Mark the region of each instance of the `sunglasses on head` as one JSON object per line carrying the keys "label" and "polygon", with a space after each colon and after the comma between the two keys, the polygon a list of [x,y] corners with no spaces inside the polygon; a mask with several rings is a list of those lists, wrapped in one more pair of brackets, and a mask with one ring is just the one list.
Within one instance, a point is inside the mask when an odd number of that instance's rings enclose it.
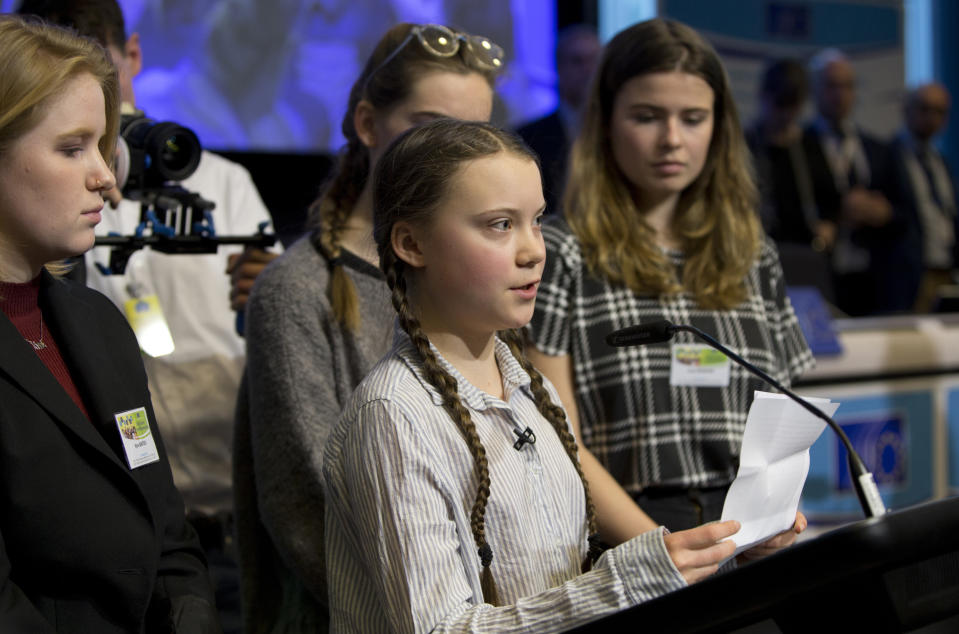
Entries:
{"label": "sunglasses on head", "polygon": [[368,75],[367,82],[386,65],[416,37],[423,49],[434,56],[447,58],[451,57],[464,50],[464,61],[482,70],[493,71],[503,70],[505,51],[486,37],[457,32],[443,25],[428,24],[424,25],[414,25],[403,41]]}

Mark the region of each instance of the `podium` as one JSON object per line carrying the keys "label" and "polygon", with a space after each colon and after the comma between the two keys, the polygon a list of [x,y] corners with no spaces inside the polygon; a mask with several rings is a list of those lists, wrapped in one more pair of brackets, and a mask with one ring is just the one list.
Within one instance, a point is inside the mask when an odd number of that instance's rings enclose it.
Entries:
{"label": "podium", "polygon": [[762,559],[645,603],[589,623],[573,631],[606,633],[619,631],[687,633],[735,632],[740,629],[751,634],[770,632],[920,632],[924,634],[959,631],[959,497],[927,503],[847,525]]}

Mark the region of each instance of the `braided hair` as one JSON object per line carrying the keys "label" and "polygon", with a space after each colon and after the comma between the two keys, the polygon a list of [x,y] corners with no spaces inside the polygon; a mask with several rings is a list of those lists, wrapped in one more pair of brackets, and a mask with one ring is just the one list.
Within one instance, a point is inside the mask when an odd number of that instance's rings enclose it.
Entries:
{"label": "braided hair", "polygon": [[[401,326],[409,336],[422,360],[427,379],[440,393],[444,408],[462,434],[473,457],[477,484],[476,497],[470,514],[471,528],[482,566],[480,579],[485,602],[498,606],[497,593],[491,570],[492,550],[486,536],[485,515],[491,488],[488,458],[469,411],[460,399],[456,380],[439,362],[410,305],[407,290],[406,263],[395,255],[391,245],[392,229],[397,221],[427,224],[447,192],[452,178],[465,162],[506,152],[536,162],[535,155],[514,135],[484,123],[442,119],[420,126],[406,132],[392,144],[377,165],[373,181],[374,235],[382,268],[391,291],[391,298]],[[537,409],[554,428],[583,484],[590,549],[582,569],[587,570],[598,555],[595,512],[587,482],[579,462],[576,441],[569,428],[563,409],[552,402],[543,382],[543,377],[526,358],[521,335],[513,330],[498,333],[531,379],[531,388]]]}
{"label": "braided hair", "polygon": [[408,98],[415,80],[428,73],[440,71],[461,74],[480,73],[492,87],[496,72],[477,66],[464,51],[449,57],[436,56],[425,49],[415,37],[403,45],[415,25],[402,22],[388,30],[378,43],[352,88],[341,126],[346,142],[331,176],[323,186],[319,197],[311,206],[308,213],[308,224],[314,231],[314,241],[330,264],[330,283],[327,291],[335,319],[350,331],[355,331],[360,323],[359,307],[354,285],[340,263],[341,239],[351,213],[370,175],[370,160],[368,148],[361,142],[354,124],[354,114],[360,101],[365,100],[378,109],[386,109]]}

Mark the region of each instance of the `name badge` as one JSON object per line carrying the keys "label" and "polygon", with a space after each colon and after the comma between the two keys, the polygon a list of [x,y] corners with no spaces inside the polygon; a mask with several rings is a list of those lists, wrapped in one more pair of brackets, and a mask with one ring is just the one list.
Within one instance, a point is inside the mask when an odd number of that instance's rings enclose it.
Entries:
{"label": "name badge", "polygon": [[143,352],[153,357],[163,356],[172,353],[174,349],[173,339],[156,295],[152,294],[129,299],[124,302],[125,313]]}
{"label": "name badge", "polygon": [[142,407],[115,414],[115,418],[126,455],[130,468],[134,469],[158,461],[159,457],[157,449],[145,408]]}
{"label": "name badge", "polygon": [[730,376],[730,361],[724,354],[704,344],[677,344],[673,343],[671,349],[670,386],[679,386],[724,387],[729,386]]}

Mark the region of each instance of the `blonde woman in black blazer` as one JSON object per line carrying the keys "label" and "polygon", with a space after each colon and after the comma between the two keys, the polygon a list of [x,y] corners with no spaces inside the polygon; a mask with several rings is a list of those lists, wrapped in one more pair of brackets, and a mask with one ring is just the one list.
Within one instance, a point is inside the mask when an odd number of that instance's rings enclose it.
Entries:
{"label": "blonde woman in black blazer", "polygon": [[103,204],[102,194],[115,185],[106,158],[112,156],[118,121],[118,92],[115,71],[99,46],[62,30],[0,16],[0,632],[219,632],[208,575],[194,533],[188,528],[157,429],[137,342],[124,318],[106,297],[56,277],[63,268],[51,263],[90,249]]}

